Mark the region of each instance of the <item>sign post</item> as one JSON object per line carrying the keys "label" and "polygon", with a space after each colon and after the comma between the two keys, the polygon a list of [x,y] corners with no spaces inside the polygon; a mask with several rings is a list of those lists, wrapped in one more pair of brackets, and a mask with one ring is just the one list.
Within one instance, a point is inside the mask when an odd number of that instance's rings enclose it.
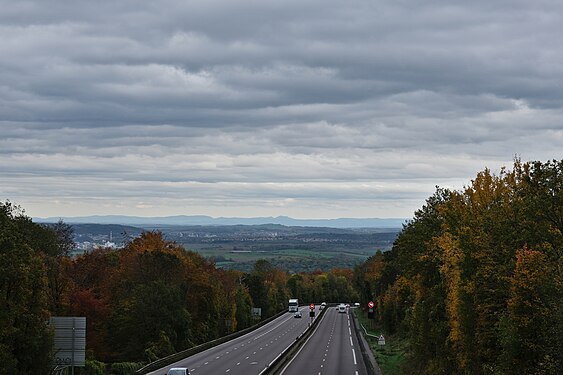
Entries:
{"label": "sign post", "polygon": [[374,319],[374,307],[375,305],[373,301],[369,301],[371,302],[368,302],[368,319]]}
{"label": "sign post", "polygon": [[315,310],[315,304],[311,303],[309,306],[310,310],[310,314],[309,314],[312,322],[313,318],[314,320],[315,313],[314,308]]}
{"label": "sign post", "polygon": [[252,317],[257,320],[260,320],[261,318],[261,308],[252,308]]}
{"label": "sign post", "polygon": [[383,335],[384,334],[381,334],[378,339],[378,345],[385,345],[385,339]]}
{"label": "sign post", "polygon": [[74,375],[74,366],[85,367],[86,328],[86,317],[51,317],[49,322],[55,329],[54,343],[55,355],[54,361],[56,365],[62,365],[71,366],[71,371]]}

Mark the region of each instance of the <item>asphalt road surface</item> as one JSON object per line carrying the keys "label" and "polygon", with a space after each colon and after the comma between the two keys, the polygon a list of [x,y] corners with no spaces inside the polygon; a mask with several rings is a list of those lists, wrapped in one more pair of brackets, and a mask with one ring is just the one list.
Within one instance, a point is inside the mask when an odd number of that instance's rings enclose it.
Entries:
{"label": "asphalt road surface", "polygon": [[174,367],[187,367],[192,375],[216,375],[220,374],[237,375],[257,375],[282,352],[301,334],[306,330],[310,322],[308,314],[309,306],[304,306],[300,308],[303,318],[295,318],[293,313],[286,313],[269,323],[245,335],[184,359],[173,364],[154,371],[148,374],[161,375],[166,374],[168,369]]}
{"label": "asphalt road surface", "polygon": [[366,375],[367,371],[359,348],[357,336],[353,328],[349,312],[339,313],[336,308],[331,308],[325,314],[315,331],[305,344],[289,364],[282,371],[282,375]]}

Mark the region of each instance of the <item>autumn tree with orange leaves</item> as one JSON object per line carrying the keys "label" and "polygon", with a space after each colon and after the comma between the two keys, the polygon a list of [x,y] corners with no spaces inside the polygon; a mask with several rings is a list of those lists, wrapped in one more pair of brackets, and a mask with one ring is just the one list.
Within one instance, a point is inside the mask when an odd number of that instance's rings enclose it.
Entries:
{"label": "autumn tree with orange leaves", "polygon": [[498,176],[487,169],[479,173],[469,186],[459,192],[438,188],[436,192],[404,227],[390,252],[370,258],[365,264],[356,268],[355,284],[364,296],[369,296],[378,302],[380,323],[390,332],[397,331],[409,340],[409,360],[404,372],[415,374],[518,374],[556,375],[563,366],[563,257],[563,160],[557,161],[523,163],[516,159],[512,170],[502,169]]}

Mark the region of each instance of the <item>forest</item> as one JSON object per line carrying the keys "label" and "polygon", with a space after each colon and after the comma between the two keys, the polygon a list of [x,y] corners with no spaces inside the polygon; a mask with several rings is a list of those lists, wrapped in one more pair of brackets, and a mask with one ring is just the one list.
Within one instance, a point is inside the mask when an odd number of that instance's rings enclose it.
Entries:
{"label": "forest", "polygon": [[354,282],[364,301],[375,300],[377,320],[386,332],[407,339],[407,361],[402,374],[561,374],[563,364],[563,161],[535,162],[523,163],[516,159],[512,170],[502,169],[498,176],[485,169],[460,192],[439,188],[404,227],[391,251],[374,255],[355,269]]}
{"label": "forest", "polygon": [[34,224],[21,208],[9,202],[0,203],[0,302],[4,307],[0,315],[0,374],[48,374],[53,364],[52,331],[45,322],[52,316],[82,316],[87,318],[87,364],[85,369],[77,369],[81,374],[130,373],[143,364],[248,327],[256,323],[252,315],[252,307],[261,307],[263,319],[287,309],[288,298],[298,298],[305,302],[344,301],[358,296],[352,287],[353,271],[349,269],[334,269],[330,271],[291,275],[263,260],[258,260],[250,272],[223,269],[216,267],[213,261],[164,238],[159,231],[147,231],[131,241],[122,249],[99,248],[78,256],[69,256],[72,245],[72,227],[62,222],[50,226]]}
{"label": "forest", "polygon": [[306,302],[376,301],[376,320],[388,337],[406,340],[403,374],[461,374],[474,375],[519,374],[560,375],[563,362],[563,161],[527,162],[515,161],[511,170],[503,168],[498,175],[485,168],[461,191],[439,188],[404,226],[390,251],[377,253],[355,267],[292,274],[260,259],[249,272],[218,268],[213,262],[154,231],[146,231],[119,250],[101,248],[76,256],[69,256],[72,245],[72,227],[62,222],[48,226],[34,223],[19,206],[6,201],[0,207],[0,374],[47,374],[52,366],[52,331],[46,323],[50,316],[85,316],[87,320],[87,365],[81,374],[121,374],[153,360],[251,326],[254,322],[250,309],[261,306],[263,319],[285,309],[288,299],[294,297]]}

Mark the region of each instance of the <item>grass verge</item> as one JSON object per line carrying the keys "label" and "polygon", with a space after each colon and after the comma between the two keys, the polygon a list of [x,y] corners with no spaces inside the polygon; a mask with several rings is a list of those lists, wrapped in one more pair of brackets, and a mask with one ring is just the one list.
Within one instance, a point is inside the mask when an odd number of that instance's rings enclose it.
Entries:
{"label": "grass verge", "polygon": [[[362,330],[366,338],[383,375],[399,375],[403,373],[402,368],[406,358],[406,340],[397,336],[388,336],[371,320],[367,319],[367,313],[362,310],[356,310],[355,312],[358,319],[362,326]],[[382,334],[385,336],[385,345],[379,345],[377,338],[371,336],[378,336]],[[367,330],[367,335],[365,334]]]}

